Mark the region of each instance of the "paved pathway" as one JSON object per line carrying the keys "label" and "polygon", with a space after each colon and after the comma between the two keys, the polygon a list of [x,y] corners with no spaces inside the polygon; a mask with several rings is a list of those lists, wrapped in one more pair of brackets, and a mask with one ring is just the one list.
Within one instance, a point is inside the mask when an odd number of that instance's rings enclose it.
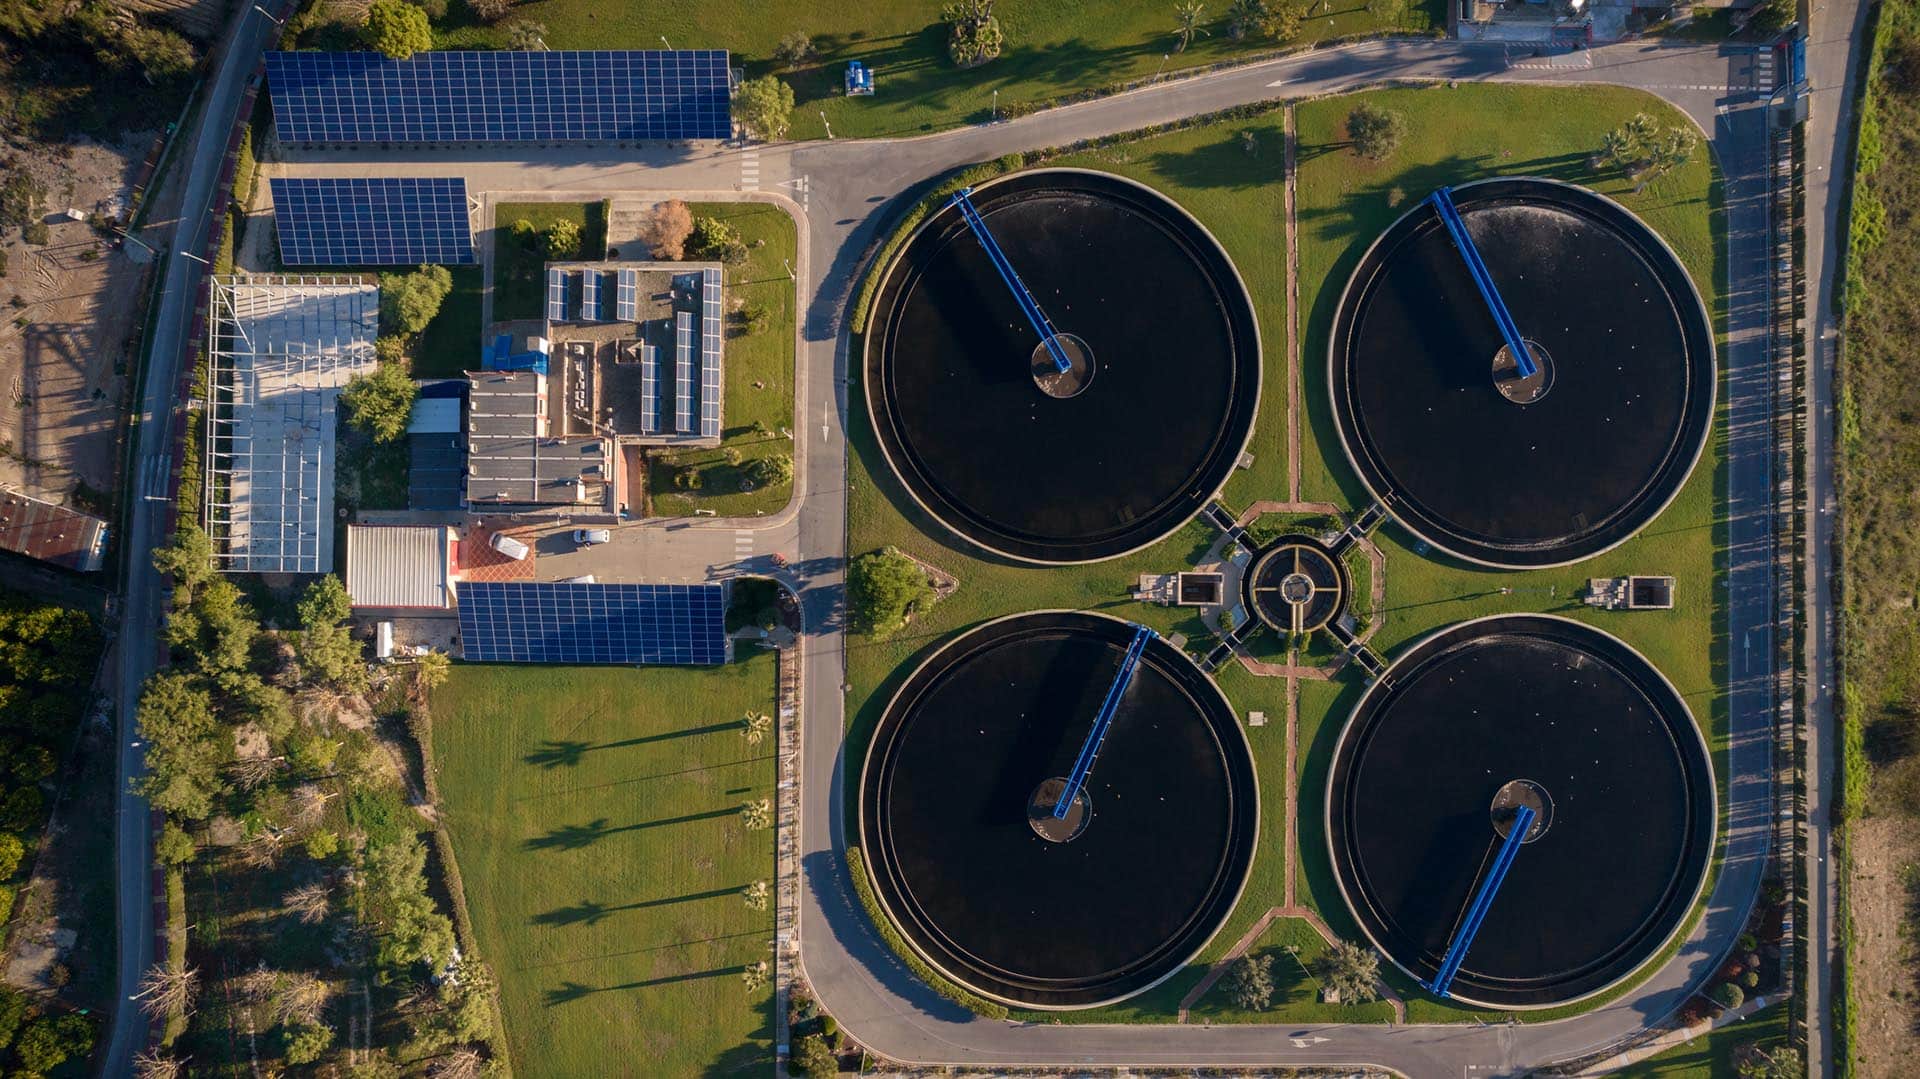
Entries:
{"label": "paved pathway", "polygon": [[[821,1000],[856,1039],[899,1061],[968,1064],[1375,1064],[1417,1075],[1506,1073],[1602,1047],[1667,1015],[1717,963],[1739,929],[1757,890],[1767,845],[1769,672],[1742,662],[1731,673],[1731,778],[1726,859],[1703,919],[1676,959],[1627,997],[1574,1020],[1525,1026],[1332,1026],[1300,1045],[1277,1027],[1103,1027],[989,1023],[959,1009],[917,982],[876,937],[850,890],[844,863],[844,627],[846,342],[842,317],[867,251],[899,196],[950,169],[1017,150],[1064,144],[1274,97],[1338,92],[1391,77],[1613,83],[1653,90],[1683,109],[1708,132],[1726,178],[1729,335],[1723,359],[1730,393],[1728,633],[1770,658],[1768,384],[1764,352],[1764,98],[1771,88],[1752,50],[1660,43],[1624,44],[1593,50],[1587,66],[1521,66],[1497,46],[1421,40],[1368,42],[1167,83],[1005,123],[904,140],[732,146],[551,150],[523,162],[512,147],[478,158],[453,152],[312,155],[296,167],[305,175],[461,174],[478,190],[603,196],[627,192],[714,198],[714,192],[772,191],[802,219],[800,371],[796,384],[798,486],[795,503],[777,519],[670,523],[628,530],[648,576],[659,580],[737,572],[735,531],[752,528],[789,557],[805,620],[801,824],[801,961]],[[1831,131],[1812,147],[1816,159],[1829,152]],[[1850,13],[1857,0],[1837,0],[1828,7]]]}

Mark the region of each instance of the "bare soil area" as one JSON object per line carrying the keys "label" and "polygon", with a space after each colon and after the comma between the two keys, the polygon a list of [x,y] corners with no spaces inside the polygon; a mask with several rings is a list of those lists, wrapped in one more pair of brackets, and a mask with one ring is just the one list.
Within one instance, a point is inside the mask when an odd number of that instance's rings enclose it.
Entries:
{"label": "bare soil area", "polygon": [[1920,894],[1920,827],[1894,816],[1879,816],[1854,822],[1849,829],[1853,860],[1851,903],[1855,938],[1847,960],[1854,965],[1858,1023],[1855,1050],[1857,1074],[1866,1079],[1912,1075],[1910,1053],[1920,1015],[1920,980],[1916,980],[1916,960],[1920,958],[1912,938],[1910,912]]}
{"label": "bare soil area", "polygon": [[132,350],[145,295],[149,267],[134,262],[83,221],[70,220],[67,210],[123,216],[134,175],[154,139],[154,132],[129,133],[112,145],[81,139],[19,158],[48,191],[45,212],[49,244],[29,245],[17,229],[0,237],[8,265],[0,286],[7,316],[0,324],[0,483],[57,502],[70,502],[98,513],[110,511],[118,461],[117,442],[124,393],[136,363]]}

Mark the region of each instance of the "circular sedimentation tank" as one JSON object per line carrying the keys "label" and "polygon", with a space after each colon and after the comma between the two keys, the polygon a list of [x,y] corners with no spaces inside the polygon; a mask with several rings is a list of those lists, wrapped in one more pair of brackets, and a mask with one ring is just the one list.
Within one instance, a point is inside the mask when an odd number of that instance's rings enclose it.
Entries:
{"label": "circular sedimentation tank", "polygon": [[1546,614],[1484,618],[1438,631],[1413,646],[1361,697],[1336,745],[1327,787],[1326,828],[1336,881],[1363,931],[1390,961],[1423,983],[1434,977],[1484,873],[1524,804],[1536,814],[1450,989],[1453,998],[1494,1008],[1542,1008],[1583,1000],[1622,981],[1660,951],[1681,926],[1704,884],[1716,833],[1716,794],[1707,746],[1680,696],[1655,667],[1619,639],[1580,623]]}
{"label": "circular sedimentation tank", "polygon": [[1197,221],[1162,195],[1124,178],[1082,170],[1048,169],[1020,173],[975,189],[971,203],[1055,329],[1070,368],[1062,373],[956,206],[931,212],[882,273],[865,342],[864,387],[878,444],[910,496],[943,525],[981,547],[1020,561],[1082,563],[1118,556],[1163,538],[1197,513],[1225,482],[1245,449],[1259,400],[1260,354],[1256,319],[1243,284],[1225,252]]}
{"label": "circular sedimentation tank", "polygon": [[1708,440],[1714,409],[1715,367],[1711,321],[1686,270],[1657,234],[1619,204],[1581,187],[1524,177],[1483,181],[1453,190],[1458,211],[1538,368],[1525,379],[1439,215],[1427,200],[1405,213],[1363,254],[1336,308],[1329,351],[1329,389],[1342,447],[1366,486],[1403,525],[1431,544],[1466,560],[1514,569],[1558,565],[1590,557],[1621,543],[1659,514],[1684,484]]}
{"label": "circular sedimentation tank", "polygon": [[1205,945],[1241,894],[1253,855],[1260,812],[1250,749],[1226,699],[1182,652],[1157,637],[1147,645],[1099,750],[1093,770],[1064,820],[1050,815],[1134,635],[1132,624],[1086,612],[1037,612],[985,623],[941,647],[908,676],[880,719],[869,749],[860,784],[859,835],[879,904],[913,949],[948,978],[986,997],[1031,1008],[1086,1008],[1140,993],[1176,971]]}
{"label": "circular sedimentation tank", "polygon": [[1326,626],[1347,607],[1351,588],[1349,577],[1340,558],[1313,536],[1289,533],[1274,540],[1255,553],[1251,565],[1241,579],[1242,601],[1247,610],[1270,628],[1288,634],[1309,632]]}

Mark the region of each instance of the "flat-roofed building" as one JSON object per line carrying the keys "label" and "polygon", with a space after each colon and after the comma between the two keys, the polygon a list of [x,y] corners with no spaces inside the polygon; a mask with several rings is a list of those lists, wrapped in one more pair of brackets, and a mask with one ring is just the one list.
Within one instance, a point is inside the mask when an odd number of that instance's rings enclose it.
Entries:
{"label": "flat-roofed building", "polygon": [[347,530],[347,590],[355,608],[406,608],[444,610],[453,606],[453,580],[458,536],[451,526],[350,525]]}
{"label": "flat-roofed building", "polygon": [[99,518],[13,491],[0,492],[0,548],[76,571],[90,572],[102,569],[107,535],[107,523]]}

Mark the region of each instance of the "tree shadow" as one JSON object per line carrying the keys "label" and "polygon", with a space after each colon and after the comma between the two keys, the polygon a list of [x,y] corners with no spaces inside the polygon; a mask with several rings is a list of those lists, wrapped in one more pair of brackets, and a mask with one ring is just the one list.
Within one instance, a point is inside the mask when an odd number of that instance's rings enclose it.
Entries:
{"label": "tree shadow", "polygon": [[564,825],[524,841],[523,848],[530,851],[554,850],[569,851],[583,849],[616,834],[726,817],[737,815],[740,810],[731,807],[722,809],[635,823],[617,827],[609,826],[607,818],[598,818],[584,825]]}
{"label": "tree shadow", "polygon": [[592,986],[569,980],[544,991],[543,998],[546,1005],[552,1007],[574,1002],[594,994],[641,989],[696,980],[740,974],[746,969],[744,964],[707,970],[602,986]]}
{"label": "tree shadow", "polygon": [[630,738],[596,745],[580,740],[544,740],[537,749],[522,758],[525,763],[548,769],[578,766],[589,752],[630,747],[695,736],[740,729],[740,722],[733,721],[711,724],[653,735]]}
{"label": "tree shadow", "polygon": [[584,899],[576,905],[557,908],[534,915],[530,920],[530,924],[548,926],[595,925],[618,912],[648,909],[707,899],[742,895],[743,887],[719,889],[614,905]]}

